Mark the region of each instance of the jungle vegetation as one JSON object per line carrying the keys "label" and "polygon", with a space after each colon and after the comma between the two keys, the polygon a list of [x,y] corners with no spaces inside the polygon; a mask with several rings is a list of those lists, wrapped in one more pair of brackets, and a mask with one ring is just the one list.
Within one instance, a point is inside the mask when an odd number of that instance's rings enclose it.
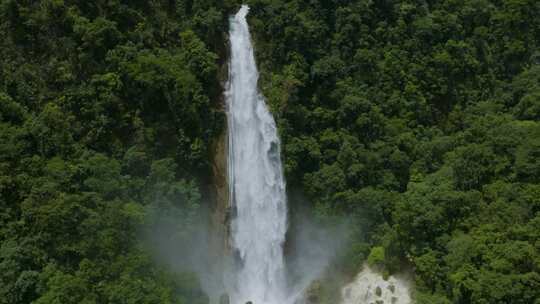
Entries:
{"label": "jungle vegetation", "polygon": [[[540,2],[533,0],[289,0],[248,0],[251,8],[249,19],[261,75],[260,86],[279,125],[288,188],[302,192],[312,210],[323,222],[338,217],[352,218],[350,241],[339,262],[339,269],[352,275],[366,261],[371,261],[388,274],[411,268],[414,272],[417,303],[540,304],[540,17]],[[141,232],[166,216],[186,219],[178,223],[179,234],[190,234],[190,222],[199,221],[211,178],[212,145],[225,128],[222,93],[223,69],[227,60],[228,16],[237,9],[240,1],[200,0],[136,1],[114,0],[0,0],[0,304],[207,303],[192,273],[175,273],[154,261],[140,238]]]}

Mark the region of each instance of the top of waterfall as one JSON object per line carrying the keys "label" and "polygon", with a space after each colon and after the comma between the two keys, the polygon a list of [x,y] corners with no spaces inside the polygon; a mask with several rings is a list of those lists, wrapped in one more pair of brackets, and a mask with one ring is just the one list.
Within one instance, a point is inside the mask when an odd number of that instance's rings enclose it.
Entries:
{"label": "top of waterfall", "polygon": [[236,15],[236,18],[239,19],[244,19],[248,13],[249,11],[249,6],[244,4],[245,5],[242,5],[240,9]]}

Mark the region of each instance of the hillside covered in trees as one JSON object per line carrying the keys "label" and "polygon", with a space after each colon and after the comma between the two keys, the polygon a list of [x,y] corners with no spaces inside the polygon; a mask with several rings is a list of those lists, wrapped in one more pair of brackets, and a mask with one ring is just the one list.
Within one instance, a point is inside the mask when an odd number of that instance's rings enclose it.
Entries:
{"label": "hillside covered in trees", "polygon": [[177,2],[171,1],[8,1],[0,1],[0,303],[78,303],[205,303],[195,280],[187,275],[176,275],[155,264],[141,240],[142,231],[166,217],[179,220],[178,231],[184,231],[190,219],[195,221],[202,198],[202,190],[210,175],[209,144],[223,128],[225,118],[219,102],[222,91],[217,77],[219,53],[225,46],[223,32],[227,26],[228,7],[220,1]]}
{"label": "hillside covered in trees", "polygon": [[[291,201],[291,209],[300,204],[314,211],[322,222],[346,216],[351,222],[347,245],[336,264],[341,272],[353,275],[368,258],[386,273],[414,270],[417,303],[537,304],[540,298],[540,34],[540,2],[533,0],[398,1],[390,0],[251,0],[249,19],[261,76],[260,85],[277,121],[282,142],[282,153],[289,192],[300,192],[305,199]],[[0,0],[0,304],[208,303],[193,274],[174,271],[154,261],[141,236],[157,222],[170,221],[180,237],[193,232],[194,223],[201,222],[211,181],[213,146],[225,128],[222,82],[227,58],[228,16],[238,9],[240,1],[162,1]],[[322,297],[324,304],[336,304]]]}

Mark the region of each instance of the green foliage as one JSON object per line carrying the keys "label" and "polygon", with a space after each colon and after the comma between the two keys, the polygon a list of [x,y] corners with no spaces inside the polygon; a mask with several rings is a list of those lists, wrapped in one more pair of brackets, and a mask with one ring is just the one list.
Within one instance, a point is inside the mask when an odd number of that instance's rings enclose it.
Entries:
{"label": "green foliage", "polygon": [[[278,122],[289,189],[303,189],[320,219],[344,216],[351,218],[351,245],[343,250],[341,268],[352,273],[365,261],[383,265],[387,271],[414,270],[419,303],[534,303],[540,296],[540,232],[540,40],[540,4],[535,0],[397,1],[316,1],[250,0],[249,18],[261,74],[260,85]],[[0,303],[204,303],[191,274],[174,274],[153,264],[140,242],[140,232],[159,222],[177,232],[169,241],[185,238],[198,217],[210,171],[210,146],[224,127],[219,76],[226,54],[227,17],[238,7],[238,1],[21,1],[0,0]],[[336,291],[324,290],[322,300],[333,304]]]}
{"label": "green foliage", "polygon": [[224,121],[219,99],[218,60],[223,54],[225,23],[234,3],[216,1],[128,2],[122,1],[0,1],[0,304],[29,303],[205,303],[197,281],[192,275],[174,273],[155,264],[140,236],[163,218],[176,220],[174,233],[190,233],[185,227],[196,221],[202,196],[200,189],[211,171],[209,156],[210,143],[222,130]]}
{"label": "green foliage", "polygon": [[385,252],[384,247],[380,247],[378,246],[372,248],[370,253],[367,259],[367,261],[370,266],[380,268],[385,260]]}

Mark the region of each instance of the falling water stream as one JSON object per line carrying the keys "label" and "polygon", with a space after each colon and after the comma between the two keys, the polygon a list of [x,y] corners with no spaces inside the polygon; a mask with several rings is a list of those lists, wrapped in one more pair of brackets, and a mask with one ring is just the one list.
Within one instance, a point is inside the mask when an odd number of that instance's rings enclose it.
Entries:
{"label": "falling water stream", "polygon": [[283,250],[287,225],[287,211],[285,185],[280,156],[280,145],[275,122],[266,105],[264,98],[257,88],[258,76],[249,29],[246,19],[249,9],[245,4],[230,20],[230,39],[231,55],[229,67],[229,81],[226,96],[228,111],[228,167],[230,200],[234,210],[231,225],[232,248],[236,256],[235,277],[227,288],[231,304],[243,304],[250,300],[255,304],[287,304],[286,279]]}

